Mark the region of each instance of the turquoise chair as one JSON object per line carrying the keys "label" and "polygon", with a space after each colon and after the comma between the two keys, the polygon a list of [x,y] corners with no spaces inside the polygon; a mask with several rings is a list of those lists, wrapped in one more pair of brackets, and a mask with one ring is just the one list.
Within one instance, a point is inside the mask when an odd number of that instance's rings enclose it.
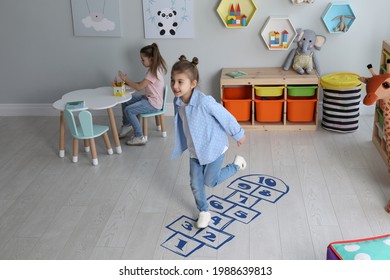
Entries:
{"label": "turquoise chair", "polygon": [[101,125],[93,124],[92,115],[89,111],[85,110],[79,112],[78,117],[79,121],[79,125],[76,125],[76,122],[74,112],[77,112],[65,108],[64,112],[66,123],[68,127],[73,138],[73,157],[72,162],[78,162],[78,154],[79,140],[84,140],[86,151],[88,151],[90,145],[90,149],[92,157],[92,165],[98,165],[97,155],[95,141],[94,139],[98,137],[103,135],[105,146],[109,155],[113,154],[112,146],[108,137],[107,131],[109,130],[109,127],[105,125]]}
{"label": "turquoise chair", "polygon": [[148,135],[148,120],[147,118],[151,117],[155,117],[156,125],[157,126],[157,130],[162,132],[162,137],[166,137],[167,135],[164,117],[164,115],[166,111],[166,103],[168,92],[168,86],[165,86],[164,91],[163,101],[163,105],[162,109],[156,112],[152,113],[139,114],[142,119],[143,133],[147,141]]}

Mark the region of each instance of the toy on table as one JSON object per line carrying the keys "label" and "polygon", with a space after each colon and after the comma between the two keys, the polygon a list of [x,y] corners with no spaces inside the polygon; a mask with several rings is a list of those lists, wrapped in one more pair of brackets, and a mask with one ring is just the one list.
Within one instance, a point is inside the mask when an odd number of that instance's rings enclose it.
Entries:
{"label": "toy on table", "polygon": [[314,68],[315,68],[320,75],[320,68],[316,57],[313,49],[320,50],[323,45],[326,41],[326,37],[321,35],[317,35],[314,31],[309,29],[303,30],[299,28],[296,33],[298,34],[294,40],[297,44],[297,48],[292,49],[289,54],[283,66],[283,70],[289,70],[291,66],[297,73],[302,74],[306,73],[310,74]]}
{"label": "toy on table", "polygon": [[336,20],[340,20],[339,21],[338,25],[334,28],[335,33],[336,32],[340,31],[347,32],[349,27],[348,26],[345,21],[345,18],[349,18],[353,19],[356,17],[349,15],[339,15],[341,16],[336,16],[336,17],[332,19],[332,21]]}
{"label": "toy on table", "polygon": [[123,81],[120,82],[117,76],[116,78],[115,76],[114,81],[113,83],[112,81],[112,85],[113,95],[116,96],[121,96],[125,95],[126,91],[125,82]]}
{"label": "toy on table", "polygon": [[[359,80],[366,84],[366,90],[367,94],[363,100],[363,104],[368,105],[374,104],[378,100],[383,100],[384,104],[384,134],[386,138],[386,147],[388,159],[388,171],[390,174],[390,59],[388,59],[386,63],[387,63],[387,74],[376,74],[370,63],[367,67],[372,75],[372,77],[360,77]],[[390,214],[390,199],[384,209]]]}

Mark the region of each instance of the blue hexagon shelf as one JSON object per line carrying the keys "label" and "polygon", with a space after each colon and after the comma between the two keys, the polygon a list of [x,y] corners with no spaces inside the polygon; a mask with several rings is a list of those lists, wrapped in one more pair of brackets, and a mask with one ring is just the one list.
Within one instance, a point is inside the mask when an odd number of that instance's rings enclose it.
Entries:
{"label": "blue hexagon shelf", "polygon": [[327,29],[331,33],[344,33],[348,31],[355,20],[355,15],[349,3],[329,3],[329,4],[323,14],[322,19]]}

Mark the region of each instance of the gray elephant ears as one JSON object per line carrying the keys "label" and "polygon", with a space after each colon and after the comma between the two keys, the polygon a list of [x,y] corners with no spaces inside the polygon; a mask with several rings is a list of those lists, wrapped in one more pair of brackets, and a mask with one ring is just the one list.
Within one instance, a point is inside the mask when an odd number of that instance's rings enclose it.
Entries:
{"label": "gray elephant ears", "polygon": [[320,50],[322,46],[323,46],[326,41],[326,37],[321,35],[317,35],[316,37],[316,41],[314,45],[314,46],[316,50]]}
{"label": "gray elephant ears", "polygon": [[299,42],[302,38],[304,34],[304,30],[300,28],[296,29],[297,36],[295,37],[294,42]]}

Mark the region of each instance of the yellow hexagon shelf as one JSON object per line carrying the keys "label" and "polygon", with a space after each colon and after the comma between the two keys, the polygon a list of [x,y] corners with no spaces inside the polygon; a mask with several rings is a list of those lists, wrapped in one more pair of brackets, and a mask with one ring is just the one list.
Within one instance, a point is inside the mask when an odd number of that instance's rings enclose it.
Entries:
{"label": "yellow hexagon shelf", "polygon": [[221,0],[221,1],[217,9],[219,15],[224,24],[228,28],[244,28],[249,25],[250,22],[257,9],[256,4],[255,6],[254,0]]}
{"label": "yellow hexagon shelf", "polygon": [[288,17],[268,17],[268,18],[263,27],[261,31],[261,36],[269,50],[288,50],[297,35],[297,33],[293,25]]}

